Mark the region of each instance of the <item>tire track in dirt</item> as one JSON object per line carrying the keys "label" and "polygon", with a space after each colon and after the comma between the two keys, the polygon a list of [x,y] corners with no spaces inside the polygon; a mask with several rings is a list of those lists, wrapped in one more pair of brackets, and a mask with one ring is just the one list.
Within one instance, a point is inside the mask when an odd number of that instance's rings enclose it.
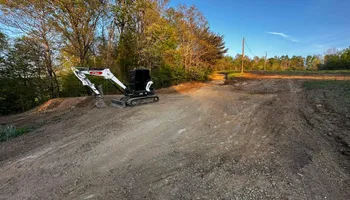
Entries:
{"label": "tire track in dirt", "polygon": [[[46,134],[57,140],[24,136],[7,143],[1,144],[3,152],[15,145],[26,145],[26,151],[11,155],[0,163],[0,199],[172,199],[349,199],[349,174],[344,163],[344,157],[339,153],[334,140],[326,136],[327,132],[340,131],[336,125],[321,122],[328,119],[308,98],[307,94],[302,88],[302,80],[260,79],[249,80],[241,79],[234,83],[225,85],[215,82],[181,93],[161,94],[159,103],[120,110],[113,108],[103,110],[91,109],[74,118],[63,116],[59,123],[45,125],[40,136]],[[27,139],[33,139],[32,143],[22,143]],[[40,146],[32,144],[36,141],[40,142]]]}

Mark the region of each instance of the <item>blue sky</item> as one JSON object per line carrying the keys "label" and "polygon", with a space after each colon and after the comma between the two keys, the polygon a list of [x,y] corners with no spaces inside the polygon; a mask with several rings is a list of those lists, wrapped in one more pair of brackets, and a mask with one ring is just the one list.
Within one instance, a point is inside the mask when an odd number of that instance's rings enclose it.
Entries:
{"label": "blue sky", "polygon": [[171,0],[170,6],[175,6],[179,4],[194,5],[202,12],[209,22],[212,31],[224,35],[226,45],[229,49],[228,55],[234,56],[241,51],[242,38],[245,37],[252,53],[246,48],[246,54],[252,58],[252,54],[263,57],[265,50],[269,57],[277,55],[300,55],[305,56],[311,54],[322,54],[328,49],[334,47],[340,49],[346,48],[350,46],[350,0],[245,0]]}

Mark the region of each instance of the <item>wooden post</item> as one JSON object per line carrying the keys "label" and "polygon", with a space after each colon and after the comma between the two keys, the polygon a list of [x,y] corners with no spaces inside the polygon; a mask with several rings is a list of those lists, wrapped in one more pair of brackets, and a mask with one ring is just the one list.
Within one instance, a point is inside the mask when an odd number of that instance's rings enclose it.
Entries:
{"label": "wooden post", "polygon": [[267,57],[267,53],[265,51],[265,58],[264,67],[264,71],[266,71],[266,63],[267,59],[266,61]]}
{"label": "wooden post", "polygon": [[241,73],[244,73],[244,45],[245,41],[244,43],[245,39],[243,37],[242,46],[242,64]]}

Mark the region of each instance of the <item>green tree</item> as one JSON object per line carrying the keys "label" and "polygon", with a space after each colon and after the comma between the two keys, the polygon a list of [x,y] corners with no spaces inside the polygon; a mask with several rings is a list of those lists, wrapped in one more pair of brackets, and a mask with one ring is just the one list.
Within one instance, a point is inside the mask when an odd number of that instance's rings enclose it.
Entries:
{"label": "green tree", "polygon": [[218,62],[215,65],[215,70],[233,70],[235,69],[234,64],[234,60],[231,56],[227,56],[227,55],[222,58],[216,61]]}
{"label": "green tree", "polygon": [[2,64],[1,63],[2,68],[0,71],[0,95],[1,93],[0,102],[0,114],[6,114],[22,111],[25,111],[41,103],[49,98],[49,88],[47,86],[47,76],[45,76],[45,64],[42,51],[44,51],[43,47],[30,38],[23,37],[15,41],[13,48],[7,49],[6,58],[1,60]]}
{"label": "green tree", "polygon": [[96,31],[105,11],[107,10],[107,1],[103,0],[91,0],[87,1],[81,0],[65,0],[51,1],[47,0],[45,3],[45,7],[49,12],[49,20],[50,24],[60,35],[64,44],[67,48],[64,48],[64,51],[78,58],[79,63],[76,63],[81,66],[85,66],[88,64],[88,60],[91,53],[91,49],[95,39]]}
{"label": "green tree", "polygon": [[7,26],[11,27],[21,32],[26,35],[37,44],[39,44],[45,50],[42,52],[47,75],[49,79],[50,94],[52,98],[58,97],[60,89],[56,74],[56,67],[54,59],[55,55],[55,50],[57,47],[56,33],[50,25],[47,18],[51,15],[50,10],[46,6],[44,1],[34,0],[18,0],[14,1],[0,1],[0,8],[3,14],[0,17],[0,22]]}
{"label": "green tree", "polygon": [[[227,52],[223,36],[212,32],[207,21],[201,12],[194,6],[189,7],[182,5],[175,8],[170,7],[167,0],[118,0],[114,1],[100,0],[54,0],[28,0],[8,1],[0,1],[0,6],[2,13],[0,20],[2,24],[19,30],[25,37],[16,42],[16,46],[11,45],[1,49],[1,67],[7,69],[2,71],[14,76],[9,80],[4,74],[1,79],[14,83],[20,83],[29,88],[29,83],[37,89],[32,94],[35,99],[35,103],[47,98],[48,93],[51,99],[58,96],[81,95],[81,90],[77,89],[80,83],[72,75],[70,67],[76,65],[90,67],[109,67],[121,80],[126,80],[129,70],[138,67],[150,68],[158,86],[166,86],[190,80],[207,80],[208,75],[214,68],[240,68],[241,61],[225,56]],[[249,58],[245,56],[245,64],[248,69],[256,69],[256,63],[252,64]],[[10,88],[20,88],[17,84],[9,87],[4,86],[6,95],[15,95]],[[19,99],[32,99],[19,92],[16,98],[21,94]],[[10,69],[22,76],[15,76],[10,73]],[[27,56],[23,55],[24,49],[29,52]],[[31,106],[23,106],[23,111]],[[41,97],[37,91],[41,91]]]}
{"label": "green tree", "polygon": [[311,70],[313,67],[313,56],[309,55],[308,55],[305,60],[306,68],[307,70]]}
{"label": "green tree", "polygon": [[290,60],[290,69],[293,70],[301,70],[305,69],[304,66],[304,58],[301,56],[293,56]]}
{"label": "green tree", "polygon": [[318,70],[322,63],[321,56],[317,56],[315,55],[313,56],[312,57],[312,65],[311,69],[314,70]]}

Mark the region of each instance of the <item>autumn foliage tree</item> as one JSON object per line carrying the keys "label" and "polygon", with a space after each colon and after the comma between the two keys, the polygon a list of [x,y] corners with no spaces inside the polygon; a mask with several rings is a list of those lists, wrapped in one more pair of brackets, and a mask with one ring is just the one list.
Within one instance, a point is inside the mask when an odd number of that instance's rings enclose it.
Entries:
{"label": "autumn foliage tree", "polygon": [[[207,21],[200,11],[193,6],[189,7],[181,5],[175,8],[170,7],[167,0],[66,0],[0,0],[0,6],[1,12],[0,21],[3,25],[19,33],[25,37],[26,44],[32,44],[25,47],[32,47],[36,49],[31,58],[41,62],[34,62],[30,60],[25,60],[28,64],[24,69],[30,71],[35,69],[45,69],[43,74],[41,70],[40,79],[45,80],[40,84],[49,91],[41,94],[40,99],[54,98],[59,96],[82,95],[76,88],[81,86],[78,81],[74,79],[70,70],[70,66],[93,67],[108,67],[122,80],[127,80],[128,72],[132,68],[142,67],[150,69],[153,75],[157,88],[191,80],[206,80],[210,72],[227,51],[224,43],[223,36],[213,33]],[[11,73],[9,65],[4,64],[11,57],[2,57],[3,72]],[[31,80],[36,76],[33,72],[25,78]],[[13,52],[17,47],[9,47],[9,52]],[[18,81],[21,77],[13,77],[14,82]]]}
{"label": "autumn foliage tree", "polygon": [[[156,87],[163,87],[187,81],[206,81],[211,70],[240,69],[242,58],[239,54],[233,58],[227,55],[223,36],[212,31],[208,22],[201,12],[194,6],[180,5],[172,8],[167,0],[17,0],[0,0],[0,22],[9,35],[13,31],[18,33],[19,37],[0,35],[0,64],[1,94],[0,101],[17,102],[21,107],[6,105],[0,113],[8,113],[26,110],[45,100],[62,96],[73,96],[86,95],[79,82],[69,69],[73,66],[103,68],[109,67],[114,74],[124,82],[128,80],[129,70],[136,68],[150,68]],[[326,55],[324,59],[319,56],[313,56],[305,58],[298,56],[276,56],[272,58],[244,56],[244,64],[247,70],[299,70],[303,69],[314,70],[319,68],[326,69],[346,69],[349,65],[349,49]],[[102,84],[106,92],[114,92],[104,80],[93,79],[96,84]]]}

